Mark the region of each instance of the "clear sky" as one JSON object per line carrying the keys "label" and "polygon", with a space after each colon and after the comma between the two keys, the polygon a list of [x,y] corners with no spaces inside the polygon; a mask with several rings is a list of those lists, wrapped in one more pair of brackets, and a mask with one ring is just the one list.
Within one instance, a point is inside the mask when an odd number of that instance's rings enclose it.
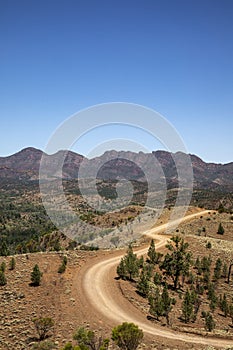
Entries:
{"label": "clear sky", "polygon": [[[91,0],[0,0],[0,115],[1,121],[0,156],[9,155],[25,147],[31,146],[43,149],[56,127],[71,115],[82,109],[96,104],[114,101],[137,103],[154,109],[167,118],[179,132],[185,143],[189,152],[196,154],[205,160],[225,163],[233,160],[233,0]],[[81,143],[76,151],[84,155],[90,145],[88,141],[96,142],[94,135]],[[110,136],[112,131],[106,130]]]}

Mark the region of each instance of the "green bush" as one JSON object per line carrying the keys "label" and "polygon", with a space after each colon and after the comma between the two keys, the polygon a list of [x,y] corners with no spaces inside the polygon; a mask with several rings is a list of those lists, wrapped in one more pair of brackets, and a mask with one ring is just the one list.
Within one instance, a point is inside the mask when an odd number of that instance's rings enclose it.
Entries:
{"label": "green bush", "polygon": [[120,325],[112,329],[112,339],[120,349],[131,350],[136,350],[138,347],[143,338],[143,332],[142,330],[138,328],[138,326],[132,323],[129,323],[125,322]]}
{"label": "green bush", "polygon": [[50,317],[47,317],[43,318],[37,318],[33,319],[33,322],[35,326],[36,330],[38,334],[39,340],[44,340],[47,336],[48,338],[49,333],[53,330],[54,324],[54,320]]}
{"label": "green bush", "polygon": [[[109,345],[109,339],[104,339],[103,340],[101,336],[98,337],[95,333],[94,331],[87,329],[83,327],[79,327],[74,336],[73,335],[74,340],[76,340],[78,344],[77,350],[79,349],[82,350],[89,350],[96,349],[103,350],[107,350]],[[76,350],[76,347],[74,347],[74,350]],[[68,349],[65,350],[69,350],[69,347]]]}
{"label": "green bush", "polygon": [[64,273],[66,269],[67,263],[67,257],[65,256],[64,255],[62,263],[58,269],[58,273]]}

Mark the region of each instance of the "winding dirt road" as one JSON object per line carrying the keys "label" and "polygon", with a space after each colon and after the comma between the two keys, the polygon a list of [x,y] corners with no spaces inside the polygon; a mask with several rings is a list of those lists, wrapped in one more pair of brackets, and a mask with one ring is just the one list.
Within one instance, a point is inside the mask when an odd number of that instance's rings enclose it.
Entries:
{"label": "winding dirt road", "polygon": [[[210,337],[206,338],[204,337],[175,332],[171,330],[163,328],[148,321],[142,313],[123,296],[117,285],[117,281],[113,278],[116,276],[116,267],[122,255],[122,253],[116,256],[104,258],[104,260],[95,262],[87,267],[84,272],[81,280],[83,297],[83,305],[89,304],[89,310],[93,310],[100,320],[108,320],[113,326],[123,322],[132,322],[138,325],[145,332],[152,336],[164,337],[190,343],[197,344],[210,345],[220,347],[233,346],[233,341]],[[145,232],[143,234],[157,239],[156,248],[164,246],[170,236],[159,235],[159,233],[165,230],[168,225],[164,224]],[[210,211],[199,211],[201,212],[185,216],[182,221],[188,221],[198,216],[207,214]],[[138,255],[146,254],[148,247],[136,251]]]}

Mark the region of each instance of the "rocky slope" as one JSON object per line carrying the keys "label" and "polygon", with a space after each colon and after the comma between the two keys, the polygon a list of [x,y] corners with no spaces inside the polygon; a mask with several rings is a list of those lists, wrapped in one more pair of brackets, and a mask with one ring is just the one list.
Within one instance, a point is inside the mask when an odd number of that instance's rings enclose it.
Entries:
{"label": "rocky slope", "polygon": [[[101,156],[89,160],[79,154],[69,151],[60,151],[52,155],[45,155],[42,151],[30,147],[8,157],[0,157],[0,183],[15,181],[29,181],[38,180],[39,175],[40,162],[43,154],[48,165],[48,172],[50,177],[59,177],[57,170],[60,160],[65,158],[62,170],[62,177],[68,179],[73,179],[78,177],[79,168],[81,163],[86,170],[81,172],[81,177],[91,177],[103,179],[118,179],[123,177],[129,180],[145,181],[146,178],[158,181],[164,180],[164,176],[169,187],[177,187],[177,163],[181,167],[185,168],[186,164],[187,155],[180,152],[174,154],[164,151],[157,151],[150,153],[139,152],[139,153],[120,151],[122,152],[112,151],[106,152]],[[194,179],[194,187],[199,189],[216,190],[225,192],[229,192],[233,191],[233,162],[226,164],[205,163],[204,161],[195,155],[190,155],[193,169]],[[184,178],[187,173],[183,172]]]}

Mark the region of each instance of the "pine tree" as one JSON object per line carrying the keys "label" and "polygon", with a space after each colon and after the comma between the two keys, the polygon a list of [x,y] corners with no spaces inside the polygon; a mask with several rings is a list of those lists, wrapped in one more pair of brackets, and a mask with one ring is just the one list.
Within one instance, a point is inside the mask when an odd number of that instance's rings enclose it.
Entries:
{"label": "pine tree", "polygon": [[182,305],[182,318],[183,318],[185,323],[187,323],[191,321],[193,314],[193,302],[190,291],[188,289],[185,294],[184,299]]}
{"label": "pine tree", "polygon": [[137,288],[140,294],[144,296],[147,296],[149,291],[149,280],[147,272],[145,267],[144,266],[140,274],[139,280],[137,286]]}
{"label": "pine tree", "polygon": [[16,265],[16,262],[14,257],[12,257],[10,261],[9,269],[12,270],[14,270]]}
{"label": "pine tree", "polygon": [[227,265],[228,264],[224,263],[222,273],[222,277],[225,278],[227,277],[228,267],[227,269]]}
{"label": "pine tree", "polygon": [[150,263],[155,265],[158,261],[157,258],[157,254],[155,248],[154,240],[152,238],[151,243],[148,251],[148,255],[147,253],[149,260]]}
{"label": "pine tree", "polygon": [[195,262],[195,265],[194,266],[196,270],[197,268],[197,272],[200,276],[202,272],[201,263],[199,258],[198,256]]}
{"label": "pine tree", "polygon": [[161,285],[162,281],[162,276],[159,272],[155,272],[154,277],[154,284],[157,285]]}
{"label": "pine tree", "polygon": [[216,262],[214,270],[214,278],[216,281],[221,277],[222,263],[221,259],[219,257],[216,261]]}
{"label": "pine tree", "polygon": [[124,258],[121,258],[119,265],[117,267],[117,272],[118,276],[122,279],[126,279],[127,274],[125,265]]}
{"label": "pine tree", "polygon": [[212,312],[214,311],[217,305],[218,298],[217,297],[215,292],[215,288],[214,284],[210,283],[208,286],[208,299],[210,300],[210,304],[209,305]]}
{"label": "pine tree", "polygon": [[117,273],[121,278],[126,279],[132,280],[133,278],[138,276],[139,272],[139,261],[136,254],[133,253],[133,250],[131,245],[129,245],[127,252],[127,254],[121,259],[120,263],[117,268]]}
{"label": "pine tree", "polygon": [[222,298],[222,294],[220,297],[219,305],[221,310],[224,314],[224,317],[227,317],[229,310],[228,302],[226,296],[225,292]]}
{"label": "pine tree", "polygon": [[2,271],[4,273],[6,269],[6,263],[3,261],[0,266],[0,271]]}
{"label": "pine tree", "polygon": [[1,240],[0,245],[0,256],[8,256],[10,252],[9,251],[9,250],[6,240]]}
{"label": "pine tree", "polygon": [[3,286],[7,284],[7,280],[6,279],[5,274],[1,269],[0,271],[0,286]]}
{"label": "pine tree", "polygon": [[210,256],[208,257],[204,256],[201,261],[201,268],[203,272],[210,272],[210,269],[212,261]]}
{"label": "pine tree", "polygon": [[217,233],[221,235],[223,235],[225,231],[222,225],[222,223],[220,223],[218,227]]}
{"label": "pine tree", "polygon": [[164,313],[163,305],[161,296],[157,287],[153,292],[153,293],[150,294],[148,299],[150,307],[149,312],[151,315],[155,317],[158,322],[159,320],[159,319]]}
{"label": "pine tree", "polygon": [[172,309],[172,305],[175,303],[175,299],[171,298],[170,297],[168,291],[167,284],[165,284],[161,297],[161,300],[163,308],[163,316],[167,317],[166,318],[167,324],[169,324],[169,313],[170,313]]}
{"label": "pine tree", "polygon": [[42,274],[39,269],[39,266],[36,264],[33,269],[32,273],[31,274],[31,282],[33,286],[39,286],[41,281]]}
{"label": "pine tree", "polygon": [[214,330],[215,327],[215,323],[213,317],[211,313],[207,312],[205,316],[205,327],[207,331],[212,332],[210,331]]}
{"label": "pine tree", "polygon": [[160,264],[160,268],[164,270],[166,275],[170,276],[173,279],[174,289],[177,289],[179,281],[180,276],[185,276],[189,274],[189,270],[191,262],[191,253],[187,252],[188,247],[188,243],[185,243],[183,239],[178,236],[175,236],[171,238],[171,242],[166,245],[166,248],[171,252],[166,254],[164,259],[161,265]]}

